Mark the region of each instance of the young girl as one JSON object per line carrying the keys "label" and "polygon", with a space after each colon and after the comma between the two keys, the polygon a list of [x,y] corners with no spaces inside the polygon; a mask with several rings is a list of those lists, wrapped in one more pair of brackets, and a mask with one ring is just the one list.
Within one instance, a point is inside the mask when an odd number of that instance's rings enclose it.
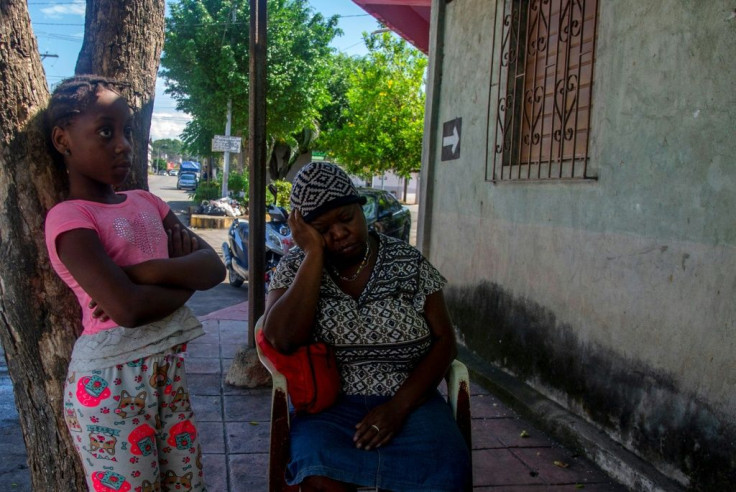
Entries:
{"label": "young girl", "polygon": [[115,192],[114,187],[123,183],[132,165],[132,113],[125,99],[116,91],[116,82],[97,76],[79,76],[63,81],[54,92],[46,112],[47,134],[55,159],[66,167],[69,187],[68,198],[51,209],[46,219],[46,241],[53,268],[75,293],[81,306],[83,332],[75,344],[65,387],[65,419],[83,464],[90,491],[167,490],[204,490],[200,443],[188,394],[182,354],[187,342],[203,334],[201,325],[185,304],[195,290],[209,289],[224,280],[225,268],[213,249],[183,225],[164,202],[146,191]]}

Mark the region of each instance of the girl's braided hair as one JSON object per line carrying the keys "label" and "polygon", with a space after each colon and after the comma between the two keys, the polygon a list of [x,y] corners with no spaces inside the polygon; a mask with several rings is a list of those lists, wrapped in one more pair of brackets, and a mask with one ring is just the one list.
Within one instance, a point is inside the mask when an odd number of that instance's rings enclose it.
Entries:
{"label": "girl's braided hair", "polygon": [[88,74],[71,77],[64,80],[57,85],[52,94],[44,115],[44,128],[47,139],[48,148],[57,163],[63,164],[63,158],[53,145],[51,138],[53,128],[57,126],[63,127],[69,124],[75,116],[81,114],[92,104],[96,101],[97,94],[100,89],[107,89],[119,94],[121,89],[125,84],[110,78]]}

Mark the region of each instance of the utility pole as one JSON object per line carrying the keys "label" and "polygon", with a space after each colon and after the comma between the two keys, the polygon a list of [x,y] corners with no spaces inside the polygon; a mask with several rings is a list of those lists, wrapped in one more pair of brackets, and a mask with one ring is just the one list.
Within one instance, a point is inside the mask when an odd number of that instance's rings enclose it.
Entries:
{"label": "utility pole", "polygon": [[[229,192],[228,187],[228,181],[230,161],[230,152],[227,150],[225,150],[224,155],[223,174],[222,178],[221,195],[223,197],[227,197]],[[227,108],[225,134],[228,138],[231,134],[232,108],[232,99],[230,98],[228,99]]]}
{"label": "utility pole", "polygon": [[[230,152],[225,149],[224,156],[223,171],[221,193],[221,197],[227,197],[229,193],[228,186],[228,182],[230,162]],[[232,108],[232,97],[228,98],[227,109],[225,134],[226,138],[231,136]],[[231,13],[232,28],[231,29],[231,44],[233,43],[236,17],[236,8],[235,3],[233,3]]]}

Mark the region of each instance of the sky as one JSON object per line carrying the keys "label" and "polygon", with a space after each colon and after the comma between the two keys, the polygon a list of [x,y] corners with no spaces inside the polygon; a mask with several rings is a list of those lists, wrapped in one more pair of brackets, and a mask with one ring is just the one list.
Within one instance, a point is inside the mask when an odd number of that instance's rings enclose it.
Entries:
{"label": "sky", "polygon": [[[85,0],[27,0],[33,29],[36,36],[48,83],[51,89],[62,80],[73,75],[76,62],[83,41],[85,6]],[[367,51],[362,40],[362,32],[372,32],[380,27],[377,21],[350,0],[308,0],[314,12],[321,12],[326,18],[335,15],[340,16],[338,25],[343,31],[343,35],[334,39],[332,45],[337,50],[349,55],[364,55]],[[177,111],[173,100],[164,93],[165,83],[160,77],[157,81],[150,137],[154,140],[165,138],[177,138],[190,118],[187,114]],[[223,135],[225,122],[225,109],[223,109]],[[175,0],[167,0],[167,5],[175,2]]]}

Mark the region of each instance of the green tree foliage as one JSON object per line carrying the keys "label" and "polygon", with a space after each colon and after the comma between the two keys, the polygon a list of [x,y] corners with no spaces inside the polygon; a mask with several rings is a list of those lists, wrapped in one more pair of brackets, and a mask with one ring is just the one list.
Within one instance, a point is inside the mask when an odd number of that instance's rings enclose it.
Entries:
{"label": "green tree foliage", "polygon": [[[330,102],[322,109],[320,117],[320,126],[322,133],[326,136],[339,129],[347,123],[349,104],[347,97],[347,93],[350,86],[350,76],[356,72],[360,63],[362,62],[362,58],[351,57],[341,53],[339,53],[330,60],[330,76],[327,87],[330,95]],[[322,144],[321,140],[318,145]]]}
{"label": "green tree foliage", "polygon": [[392,171],[404,177],[420,168],[423,129],[424,101],[423,79],[427,60],[423,54],[389,32],[378,36],[363,35],[369,52],[364,59],[356,61],[347,78],[349,87],[345,95],[347,107],[342,110],[342,118],[337,121],[338,127],[325,136],[323,147],[328,150],[329,156],[340,162],[350,172],[357,175],[372,175]]}
{"label": "green tree foliage", "polygon": [[161,158],[154,158],[153,161],[152,166],[155,171],[164,170],[168,169],[167,168],[167,162],[165,159]]}
{"label": "green tree foliage", "polygon": [[184,152],[184,145],[182,141],[177,139],[160,139],[152,142],[151,144],[153,157],[157,158],[161,158],[169,161],[182,156]]}
{"label": "green tree foliage", "polygon": [[[182,135],[189,149],[201,155],[210,155],[211,140],[214,135],[224,133],[227,102],[232,99],[232,134],[245,136],[248,132],[249,42],[249,8],[247,0],[181,0],[170,4],[170,16],[167,20],[166,37],[162,59],[162,73],[167,82],[167,91],[177,102],[177,108],[192,115],[194,119],[187,125]],[[299,135],[316,130],[320,109],[330,101],[328,89],[330,59],[333,51],[328,45],[340,31],[337,27],[337,17],[326,19],[319,13],[313,13],[307,0],[268,0],[267,55],[268,62],[267,132],[270,145],[285,144],[293,148],[298,146]]]}

